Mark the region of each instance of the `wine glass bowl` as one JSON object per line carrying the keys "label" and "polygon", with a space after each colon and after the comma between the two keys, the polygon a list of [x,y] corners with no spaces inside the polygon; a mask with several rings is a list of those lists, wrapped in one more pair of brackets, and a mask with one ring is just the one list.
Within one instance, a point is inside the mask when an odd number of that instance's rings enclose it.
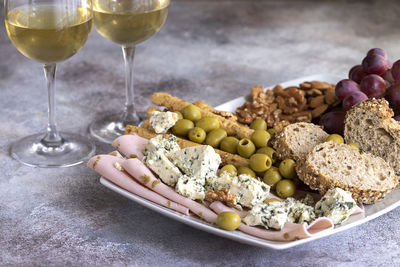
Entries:
{"label": "wine glass bowl", "polygon": [[89,128],[91,135],[102,142],[111,143],[114,139],[123,134],[127,124],[137,125],[140,121],[135,109],[133,78],[133,65],[135,46],[147,40],[160,30],[167,18],[170,1],[166,0],[93,0],[93,10],[94,24],[96,29],[101,36],[113,42],[122,46],[123,55],[125,64],[126,96],[126,100],[124,110],[116,114],[111,114],[91,123]]}
{"label": "wine glass bowl", "polygon": [[13,157],[28,166],[43,167],[66,167],[82,163],[94,154],[95,146],[92,140],[79,134],[59,132],[56,125],[55,92],[55,78],[56,64],[69,58],[78,52],[86,42],[92,26],[92,9],[91,0],[11,0],[5,0],[5,23],[8,35],[11,41],[18,50],[27,57],[43,64],[48,94],[48,123],[46,132],[28,136],[17,141],[11,145],[10,152]]}

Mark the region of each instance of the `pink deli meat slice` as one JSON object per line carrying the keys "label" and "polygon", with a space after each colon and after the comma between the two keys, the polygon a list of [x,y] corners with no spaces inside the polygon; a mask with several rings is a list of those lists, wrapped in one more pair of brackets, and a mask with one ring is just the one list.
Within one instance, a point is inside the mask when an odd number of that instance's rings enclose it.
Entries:
{"label": "pink deli meat slice", "polygon": [[186,207],[190,209],[194,213],[208,222],[212,223],[216,223],[217,215],[213,211],[201,204],[183,196],[174,191],[172,188],[161,182],[153,174],[147,167],[144,163],[137,159],[126,159],[122,164],[122,166],[126,172],[127,172],[137,180],[143,184],[147,187],[161,195]]}
{"label": "pink deli meat slice", "polygon": [[117,138],[112,142],[112,146],[114,147],[121,152],[128,158],[137,158],[142,159],[144,155],[143,152],[147,143],[148,143],[148,139],[140,137],[140,136],[134,134],[132,135],[123,135]]}
{"label": "pink deli meat slice", "polygon": [[181,205],[171,201],[148,189],[142,185],[138,183],[130,176],[127,173],[116,168],[115,163],[122,164],[125,160],[117,156],[109,155],[98,155],[91,158],[87,164],[88,167],[93,169],[105,178],[113,183],[126,190],[143,198],[151,201],[163,206],[179,212],[186,215],[189,215],[189,209]]}
{"label": "pink deli meat slice", "polygon": [[[333,222],[330,219],[322,217],[323,218],[319,218],[309,225],[305,223],[301,224],[297,224],[289,222],[286,222],[282,230],[279,231],[262,229],[257,227],[249,226],[243,223],[241,223],[238,229],[243,232],[253,236],[268,240],[277,241],[291,241],[311,237],[315,235],[324,231],[330,230],[334,228]],[[237,211],[224,205],[223,203],[217,201],[212,203],[209,207],[212,209],[218,214],[225,211],[232,211],[237,212]]]}

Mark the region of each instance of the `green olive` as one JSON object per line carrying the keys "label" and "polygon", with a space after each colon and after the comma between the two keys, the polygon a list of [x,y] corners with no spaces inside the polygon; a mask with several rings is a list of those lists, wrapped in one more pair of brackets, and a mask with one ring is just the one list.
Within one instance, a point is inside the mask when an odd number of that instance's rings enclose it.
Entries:
{"label": "green olive", "polygon": [[196,106],[192,104],[191,104],[187,106],[182,110],[183,117],[186,119],[190,120],[194,122],[196,122],[201,119],[201,113],[200,109]]}
{"label": "green olive", "polygon": [[357,146],[358,145],[352,142],[351,142],[347,143],[347,144],[356,148],[359,150],[359,147]]}
{"label": "green olive", "polygon": [[202,118],[196,122],[196,127],[199,127],[205,130],[206,133],[208,133],[215,129],[219,128],[219,120],[215,117],[206,117]]}
{"label": "green olive", "polygon": [[238,171],[238,175],[246,175],[250,176],[254,178],[256,177],[256,175],[254,171],[248,167],[247,167],[241,166],[243,167],[239,167]]}
{"label": "green olive", "polygon": [[203,129],[198,127],[195,127],[189,131],[188,134],[188,138],[192,141],[198,143],[203,143],[206,137],[206,133]]}
{"label": "green olive", "polygon": [[178,114],[178,119],[183,119],[183,116],[181,112],[177,111],[174,112]]}
{"label": "green olive", "polygon": [[272,161],[267,154],[253,154],[250,158],[250,167],[256,172],[263,172],[269,169],[272,165]]}
{"label": "green olive", "polygon": [[230,164],[223,166],[219,171],[218,175],[220,175],[224,172],[228,172],[232,177],[237,176],[237,170],[235,166],[231,164]]}
{"label": "green olive", "polygon": [[293,181],[287,179],[283,179],[276,184],[276,192],[279,197],[284,198],[290,197],[293,196],[296,190],[296,187]]}
{"label": "green olive", "polygon": [[250,140],[246,138],[244,138],[240,140],[237,146],[237,151],[239,155],[245,158],[249,158],[255,151],[255,147],[254,143]]}
{"label": "green olive", "polygon": [[262,202],[265,204],[267,204],[271,202],[281,202],[281,201],[275,198],[269,198],[267,199],[266,199]]}
{"label": "green olive", "polygon": [[278,131],[274,128],[271,128],[266,131],[272,136],[270,137],[274,136],[277,132]]}
{"label": "green olive", "polygon": [[221,142],[226,136],[227,138],[227,134],[225,130],[220,128],[217,128],[208,133],[205,142],[206,144],[211,146],[215,148],[217,148]]}
{"label": "green olive", "polygon": [[237,152],[237,146],[239,142],[240,141],[236,138],[231,136],[228,136],[223,139],[220,144],[220,149],[226,152],[228,152],[232,154],[236,154]]}
{"label": "green olive", "polygon": [[297,176],[295,168],[296,165],[294,160],[290,159],[284,159],[279,165],[279,171],[281,175],[285,178],[293,179],[294,178]]}
{"label": "green olive", "polygon": [[181,119],[176,122],[172,129],[173,134],[181,136],[187,136],[188,132],[192,129],[194,128],[194,124],[191,120],[185,119]]}
{"label": "green olive", "polygon": [[240,226],[241,220],[240,216],[235,212],[231,211],[225,211],[227,212],[222,212],[218,214],[216,222],[218,226],[222,229],[230,231],[237,229]]}
{"label": "green olive", "polygon": [[255,120],[251,123],[250,128],[256,130],[265,130],[267,129],[267,125],[265,121],[266,120],[261,119],[257,119]]}
{"label": "green olive", "polygon": [[332,134],[327,137],[326,142],[331,141],[338,143],[344,143],[344,141],[343,137],[338,134]]}
{"label": "green olive", "polygon": [[271,137],[269,133],[267,131],[263,130],[256,130],[252,133],[251,138],[251,139],[257,148],[264,147],[266,147]]}
{"label": "green olive", "polygon": [[268,155],[271,159],[273,164],[275,163],[277,159],[277,155],[275,150],[273,148],[269,147],[264,147],[260,148],[255,152],[259,154],[264,154]]}
{"label": "green olive", "polygon": [[282,179],[281,173],[280,175],[278,168],[277,168],[273,166],[271,168],[266,171],[263,178],[263,182],[267,184],[273,188],[275,188],[276,184]]}

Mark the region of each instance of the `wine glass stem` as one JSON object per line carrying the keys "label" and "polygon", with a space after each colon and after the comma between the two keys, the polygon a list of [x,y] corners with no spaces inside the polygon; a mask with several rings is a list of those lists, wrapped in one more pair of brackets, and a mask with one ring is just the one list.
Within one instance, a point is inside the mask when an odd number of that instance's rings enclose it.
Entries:
{"label": "wine glass stem", "polygon": [[133,75],[134,77],[133,69],[133,65],[135,49],[135,46],[122,46],[123,56],[124,56],[125,68],[126,91],[126,100],[124,113],[123,120],[124,126],[128,124],[137,124],[139,119],[136,113],[135,102],[134,84]]}
{"label": "wine glass stem", "polygon": [[44,64],[44,70],[46,81],[48,93],[48,120],[47,133],[41,141],[42,144],[48,147],[57,147],[63,144],[63,138],[59,135],[56,124],[55,98],[55,81],[56,63],[51,64]]}

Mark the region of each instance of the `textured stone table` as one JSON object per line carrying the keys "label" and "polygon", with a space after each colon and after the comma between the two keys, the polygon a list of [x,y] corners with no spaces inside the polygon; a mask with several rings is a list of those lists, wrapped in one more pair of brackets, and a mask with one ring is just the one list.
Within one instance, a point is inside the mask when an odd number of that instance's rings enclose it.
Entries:
{"label": "textured stone table", "polygon": [[[46,94],[41,66],[23,57],[11,44],[1,23],[0,30],[0,171],[0,265],[12,266],[53,265],[105,265],[220,265],[311,266],[316,265],[333,266],[400,265],[400,208],[356,228],[285,251],[272,251],[241,244],[197,230],[159,215],[130,201],[100,185],[98,175],[84,166],[60,169],[40,169],[23,166],[10,157],[8,151],[10,143],[23,136],[43,130],[46,124]],[[351,65],[358,64],[368,48],[377,46],[385,48],[392,59],[400,59],[399,1],[362,1],[173,1],[167,21],[160,33],[137,49],[136,64],[136,83],[138,108],[143,112],[148,105],[151,92],[164,90],[191,101],[200,99],[214,105],[247,93],[251,86],[257,84],[269,85],[298,77],[319,73],[328,73],[345,76]],[[61,129],[77,132],[86,133],[88,124],[105,111],[120,109],[124,101],[122,54],[119,47],[102,38],[93,30],[85,47],[75,56],[59,66],[57,85],[58,123]],[[113,149],[108,145],[97,143],[97,153],[104,153]]]}

